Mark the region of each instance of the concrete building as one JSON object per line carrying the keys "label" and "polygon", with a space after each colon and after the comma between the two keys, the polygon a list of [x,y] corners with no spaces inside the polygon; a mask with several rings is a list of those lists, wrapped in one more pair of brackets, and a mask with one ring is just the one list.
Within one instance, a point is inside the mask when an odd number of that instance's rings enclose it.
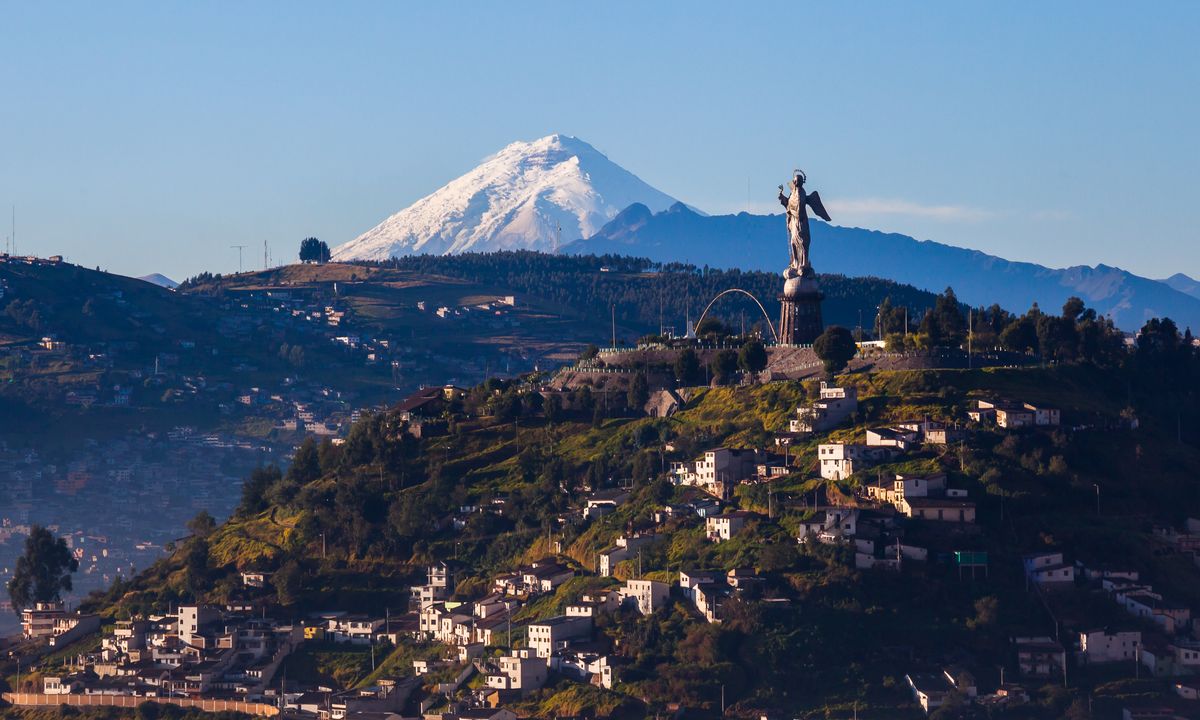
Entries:
{"label": "concrete building", "polygon": [[1023,557],[1024,572],[1029,581],[1045,588],[1073,586],[1075,580],[1075,565],[1065,562],[1063,554],[1057,551],[1046,552],[1029,554]]}
{"label": "concrete building", "polygon": [[838,443],[827,443],[818,445],[818,460],[819,470],[822,478],[836,481],[845,479],[856,472],[864,470],[889,459],[892,453],[887,449],[860,444]]}
{"label": "concrete building", "polygon": [[817,433],[827,431],[841,424],[858,410],[857,389],[853,387],[831,387],[823,381],[820,388],[819,398],[811,404],[797,408],[796,418],[790,421],[788,430],[792,433]]}
{"label": "concrete building", "polygon": [[546,660],[536,655],[529,649],[513,651],[510,655],[500,657],[496,662],[497,672],[487,674],[486,679],[487,687],[499,690],[510,690],[519,691],[524,695],[541,688],[545,684],[548,674],[548,666]]}
{"label": "concrete building", "polygon": [[527,639],[529,647],[535,651],[537,657],[545,659],[572,640],[591,637],[593,619],[589,616],[568,616],[564,615],[533,623],[528,626]]}
{"label": "concrete building", "polygon": [[1142,637],[1141,632],[1136,630],[1112,631],[1103,628],[1079,632],[1079,657],[1083,662],[1091,664],[1136,660]]}
{"label": "concrete building", "polygon": [[669,597],[669,587],[664,581],[640,580],[629,580],[619,591],[623,602],[628,602],[636,606],[639,612],[644,615],[648,615],[666,605]]}
{"label": "concrete building", "polygon": [[720,514],[706,518],[706,532],[709,540],[717,542],[727,541],[737,534],[745,525],[748,520],[755,517],[755,513],[740,510]]}

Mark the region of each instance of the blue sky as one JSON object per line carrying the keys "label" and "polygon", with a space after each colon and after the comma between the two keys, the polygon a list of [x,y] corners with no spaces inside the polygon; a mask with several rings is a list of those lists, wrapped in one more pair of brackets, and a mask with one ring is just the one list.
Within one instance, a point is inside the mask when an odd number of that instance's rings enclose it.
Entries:
{"label": "blue sky", "polygon": [[247,244],[246,268],[260,266],[264,239],[277,257],[292,257],[300,239],[312,233],[334,245],[352,238],[514,140],[560,132],[582,137],[651,184],[710,213],[774,209],[775,186],[802,166],[839,223],[891,230],[1053,266],[1106,263],[1158,278],[1179,271],[1200,276],[1197,119],[1200,115],[1200,4],[1192,2],[1120,3],[812,3],[704,3],[671,3],[302,3],[8,3],[0,31],[0,205],[16,205],[18,251],[65,255],[75,262],[135,275],[158,271],[180,279],[203,270],[237,270],[236,244]]}

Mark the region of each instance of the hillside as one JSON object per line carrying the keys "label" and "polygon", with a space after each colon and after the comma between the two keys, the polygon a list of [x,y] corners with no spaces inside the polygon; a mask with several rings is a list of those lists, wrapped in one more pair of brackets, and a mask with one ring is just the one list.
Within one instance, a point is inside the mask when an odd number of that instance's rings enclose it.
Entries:
{"label": "hillside", "polygon": [[[334,264],[288,266],[263,272],[193,278],[178,290],[60,262],[15,260],[0,264],[0,518],[0,581],[5,581],[31,523],[53,524],[85,555],[78,590],[84,594],[151,564],[200,509],[224,519],[236,504],[242,478],[257,464],[281,463],[306,436],[343,438],[359,413],[391,406],[422,385],[473,384],[491,376],[551,369],[574,361],[590,343],[609,344],[613,330],[609,301],[617,301],[615,334],[624,344],[659,330],[659,315],[682,331],[687,313],[698,314],[702,299],[745,277],[686,268],[652,274],[644,261],[563,257],[527,253],[439,258],[434,268],[418,257],[403,267]],[[887,294],[921,301],[914,291],[871,280],[830,279],[832,318],[856,322],[856,307],[868,313]],[[713,311],[731,323],[757,323],[752,304],[722,301]],[[761,276],[761,292],[770,293],[774,279]],[[606,261],[620,271],[600,273]]]}
{"label": "hillside", "polygon": [[[446,435],[415,439],[399,414],[380,414],[357,423],[344,445],[302,448],[287,473],[255,473],[234,519],[183,543],[175,555],[90,603],[111,618],[195,600],[248,603],[282,619],[331,608],[389,618],[403,629],[418,616],[401,614],[433,561],[451,563],[455,602],[486,602],[489,591],[541,567],[566,567],[575,577],[546,591],[516,594],[511,633],[516,645],[538,643],[528,627],[632,577],[673,583],[707,569],[741,579],[714,624],[678,585],[653,613],[598,608],[589,648],[606,656],[617,674],[611,689],[592,688],[558,675],[543,689],[505,703],[521,715],[544,716],[566,707],[600,716],[639,717],[683,706],[691,716],[716,717],[722,701],[740,718],[768,708],[807,718],[854,712],[865,718],[919,717],[904,677],[951,667],[971,671],[982,695],[993,691],[1002,665],[1031,698],[1025,705],[996,700],[988,717],[1053,718],[1093,701],[1097,717],[1114,717],[1131,702],[1171,703],[1165,680],[1129,678],[1133,668],[1068,666],[1070,681],[1020,673],[1011,636],[1059,634],[1065,644],[1081,630],[1117,623],[1157,638],[1163,630],[1126,614],[1094,581],[1080,580],[1052,591],[1032,592],[1020,566],[1025,553],[1061,550],[1084,567],[1132,570],[1172,602],[1200,608],[1200,568],[1157,527],[1178,527],[1200,507],[1195,477],[1200,467],[1193,429],[1178,443],[1175,415],[1157,393],[1160,357],[1148,348],[1132,366],[882,372],[840,378],[858,392],[858,410],[842,425],[794,441],[785,454],[765,455],[765,465],[784,468],[770,483],[749,479],[735,485],[725,509],[747,512],[745,526],[720,543],[706,538],[713,526],[692,511],[711,501],[701,488],[669,482],[668,465],[717,447],[765,448],[817,387],[787,382],[687,390],[685,406],[669,418],[645,418],[580,390],[561,396],[538,394],[532,384],[493,381],[445,404]],[[867,429],[914,418],[967,429],[961,443],[919,445],[842,480],[818,476],[819,443],[861,441]],[[948,486],[965,493],[978,518],[969,523],[911,519],[867,498],[868,487],[897,474],[926,477],[944,474]],[[364,649],[307,643],[289,663],[289,681],[365,685],[375,680]],[[1062,411],[1059,426],[1021,431],[967,421],[967,412],[984,398],[1010,398]],[[415,658],[436,656],[439,642],[411,640],[404,630],[380,667],[404,677]],[[795,542],[833,512],[854,511],[860,533]],[[598,552],[636,534],[649,538],[604,576],[596,575]],[[965,574],[953,564],[956,551],[986,552],[986,570]],[[275,573],[264,589],[242,587],[237,573],[251,568]],[[599,518],[583,509],[623,490],[629,498]],[[975,717],[963,696],[945,717]],[[908,559],[890,569],[891,543]],[[503,631],[487,645],[508,644]],[[863,549],[875,527],[875,550]]]}
{"label": "hillside", "polygon": [[[978,306],[997,303],[1013,312],[1023,312],[1036,302],[1043,308],[1058,308],[1070,296],[1080,297],[1102,315],[1111,316],[1118,327],[1133,333],[1150,317],[1171,317],[1182,326],[1200,327],[1200,302],[1179,278],[1162,282],[1103,265],[1054,269],[1030,263],[1016,262],[976,251],[929,241],[919,241],[901,234],[840,226],[813,220],[812,263],[819,272],[885,278],[929,291],[940,291],[950,283],[965,302]],[[630,206],[594,235],[563,246],[564,253],[643,255],[657,262],[679,261],[714,267],[779,272],[786,259],[785,219],[779,215],[747,215],[701,216],[680,203],[662,212],[653,212],[645,206]]]}
{"label": "hillside", "polygon": [[[551,255],[524,251],[481,254],[470,253],[451,257],[421,256],[402,258],[374,265],[423,274],[447,275],[475,282],[496,282],[518,290],[548,298],[602,323],[613,313],[618,323],[645,333],[657,333],[661,327],[684,335],[688,319],[695,323],[706,306],[723,291],[738,287],[751,293],[761,302],[772,323],[778,323],[780,309],[778,297],[782,282],[778,273],[719,269],[681,263],[660,264],[641,258],[618,255]],[[912,322],[917,322],[917,310],[933,306],[935,294],[880,278],[821,275],[824,322],[853,328],[862,322],[865,332],[870,333],[879,304],[890,297],[893,305],[912,307]],[[727,295],[712,306],[711,314],[738,330],[759,324],[764,316],[754,303],[743,295]],[[627,342],[634,338],[617,336]]]}

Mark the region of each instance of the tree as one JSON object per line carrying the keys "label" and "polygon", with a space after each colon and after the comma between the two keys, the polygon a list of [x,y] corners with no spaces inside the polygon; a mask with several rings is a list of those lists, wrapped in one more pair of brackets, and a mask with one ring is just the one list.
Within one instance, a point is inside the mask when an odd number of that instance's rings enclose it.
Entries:
{"label": "tree", "polygon": [[738,356],[733,350],[725,349],[720,351],[714,356],[710,362],[710,370],[715,381],[719,383],[725,383],[734,376],[738,366]]}
{"label": "tree", "polygon": [[849,330],[841,326],[831,325],[814,341],[813,348],[818,357],[823,363],[827,374],[832,375],[844,369],[857,352],[857,347]]}
{"label": "tree", "polygon": [[713,317],[707,317],[697,325],[695,329],[695,334],[699,337],[723,337],[730,334],[730,330],[720,319]]}
{"label": "tree", "polygon": [[305,238],[301,243],[299,253],[299,259],[303,262],[323,263],[328,262],[331,256],[330,249],[326,243],[314,237]]}
{"label": "tree", "polygon": [[1014,352],[1023,353],[1035,350],[1038,346],[1038,342],[1036,321],[1028,315],[1017,317],[1004,328],[999,337],[1001,344],[1007,349]]}
{"label": "tree", "polygon": [[314,439],[310,436],[299,446],[293,455],[292,462],[287,473],[288,479],[299,485],[306,484],[320,477],[322,473],[320,463],[318,447]]}
{"label": "tree", "polygon": [[56,538],[48,529],[35,524],[25,542],[23,555],[17,560],[12,577],[7,586],[14,609],[18,611],[39,602],[54,602],[61,599],[61,593],[72,589],[71,574],[78,569],[78,564],[63,538]]}
{"label": "tree", "polygon": [[237,511],[239,515],[246,516],[257,513],[265,509],[267,490],[279,480],[281,479],[282,475],[278,467],[274,465],[255,468],[243,485],[241,501]]}
{"label": "tree", "polygon": [[1072,323],[1074,323],[1082,316],[1086,309],[1084,301],[1078,297],[1072,296],[1064,303],[1062,317]]}
{"label": "tree", "polygon": [[200,510],[192,519],[187,522],[186,526],[190,533],[197,537],[204,538],[208,537],[216,528],[216,520],[205,510]]}
{"label": "tree", "polygon": [[876,323],[878,332],[881,338],[895,333],[903,334],[905,330],[905,323],[908,312],[904,306],[893,306],[890,295],[882,301],[878,308]]}
{"label": "tree", "polygon": [[693,349],[689,347],[681,351],[674,362],[674,373],[677,380],[681,385],[691,385],[699,383],[701,367],[698,355]]}
{"label": "tree", "polygon": [[284,606],[289,606],[294,604],[298,598],[302,585],[303,573],[295,560],[289,560],[272,576],[272,583],[276,591],[278,602]]}
{"label": "tree", "polygon": [[957,298],[952,288],[947,287],[945,291],[937,297],[934,307],[922,320],[920,331],[927,337],[930,346],[957,346],[964,340],[966,323],[959,309]]}
{"label": "tree", "polygon": [[649,398],[649,393],[647,380],[645,373],[638,373],[634,376],[627,393],[627,403],[630,408],[636,411],[640,411],[646,404]]}
{"label": "tree", "polygon": [[561,419],[563,409],[561,397],[556,393],[547,396],[543,405],[543,412],[546,419],[550,424],[555,424]]}
{"label": "tree", "polygon": [[768,361],[768,357],[766,349],[761,341],[757,339],[751,339],[744,344],[739,351],[738,356],[738,365],[744,371],[750,373],[758,373],[765,369]]}

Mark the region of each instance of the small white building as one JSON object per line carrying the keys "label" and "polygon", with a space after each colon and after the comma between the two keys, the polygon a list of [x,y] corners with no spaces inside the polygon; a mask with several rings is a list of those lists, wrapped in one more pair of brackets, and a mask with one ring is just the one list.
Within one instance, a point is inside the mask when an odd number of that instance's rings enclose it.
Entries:
{"label": "small white building", "polygon": [[635,556],[638,549],[649,543],[654,539],[654,535],[631,535],[617,537],[614,545],[601,551],[598,555],[598,574],[604,577],[612,576],[616,565],[621,562]]}
{"label": "small white building", "polygon": [[1073,585],[1075,581],[1075,564],[1065,562],[1063,553],[1056,551],[1026,554],[1023,559],[1024,571],[1028,580],[1044,588],[1065,587]]}
{"label": "small white building", "polygon": [[500,657],[496,663],[498,672],[486,675],[486,686],[498,690],[519,690],[523,695],[541,688],[546,682],[548,675],[548,668],[546,660],[537,656],[529,649],[513,651],[510,655]]}
{"label": "small white building", "polygon": [[796,418],[789,422],[789,433],[813,433],[824,432],[839,425],[858,410],[857,389],[853,387],[832,387],[822,381],[818,400],[810,404],[796,408]]}
{"label": "small white building", "polygon": [[709,540],[717,542],[727,541],[737,534],[755,514],[747,511],[734,511],[706,517],[706,532]]}
{"label": "small white building", "polygon": [[890,452],[885,449],[868,447],[867,445],[842,443],[828,443],[818,445],[818,460],[819,470],[822,478],[836,481],[845,479],[856,472],[862,471],[880,462],[887,460]]}
{"label": "small white building", "polygon": [[1079,636],[1080,651],[1079,656],[1083,662],[1091,664],[1135,660],[1137,656],[1142,637],[1141,632],[1136,630],[1112,631],[1105,629],[1096,629],[1088,631],[1080,631]]}
{"label": "small white building", "polygon": [[877,427],[866,430],[866,445],[870,447],[889,447],[904,451],[916,448],[919,444],[919,432],[902,427]]}
{"label": "small white building", "polygon": [[554,651],[566,646],[570,640],[591,637],[593,618],[589,616],[569,616],[563,615],[532,623],[528,627],[527,638],[529,647],[535,651],[537,657],[545,659],[550,657]]}
{"label": "small white building", "polygon": [[669,587],[665,582],[637,579],[639,580],[630,580],[619,590],[623,602],[628,602],[636,606],[639,612],[644,615],[648,615],[665,606],[669,597]]}

